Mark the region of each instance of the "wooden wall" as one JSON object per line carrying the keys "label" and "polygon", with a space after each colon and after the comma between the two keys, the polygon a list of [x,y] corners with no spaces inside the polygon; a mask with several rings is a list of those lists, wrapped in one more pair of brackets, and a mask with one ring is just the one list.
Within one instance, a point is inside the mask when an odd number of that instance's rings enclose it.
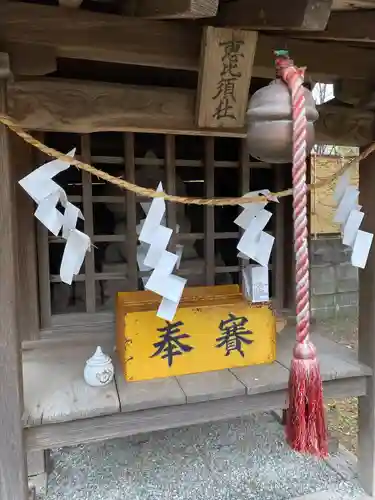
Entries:
{"label": "wooden wall", "polygon": [[[141,205],[142,200],[109,184],[103,183],[76,169],[70,169],[57,180],[66,190],[70,200],[82,209],[86,220],[80,228],[92,237],[95,248],[87,256],[84,267],[71,287],[60,282],[59,269],[63,248],[63,241],[50,235],[37,223],[39,298],[43,335],[70,324],[98,323],[98,314],[112,321],[114,308],[113,299],[117,291],[128,291],[142,288],[144,273],[138,270],[136,226],[144,216]],[[223,197],[239,196],[250,190],[267,188],[271,190],[282,189],[287,183],[284,177],[284,169],[249,159],[245,141],[240,139],[179,136],[158,134],[114,133],[76,134],[46,133],[43,138],[44,142],[65,152],[76,146],[78,157],[116,176],[121,175],[141,185],[154,188],[160,180],[168,192],[184,196]],[[184,244],[183,258],[178,274],[189,278],[189,286],[235,283],[240,281],[240,269],[236,248],[239,236],[238,228],[233,222],[238,213],[238,207],[201,207],[167,203],[167,224],[173,228],[180,224],[179,233],[174,236],[173,245]],[[284,213],[288,200],[279,204],[271,204],[269,209],[277,211],[266,230],[276,233],[277,240],[270,265],[270,280],[272,295],[284,308],[284,249],[285,227]]]}

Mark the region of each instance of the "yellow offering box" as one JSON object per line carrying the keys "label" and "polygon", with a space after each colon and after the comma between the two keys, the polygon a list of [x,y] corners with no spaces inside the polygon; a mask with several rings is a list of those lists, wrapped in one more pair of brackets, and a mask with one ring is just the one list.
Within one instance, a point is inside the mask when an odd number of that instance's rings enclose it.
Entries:
{"label": "yellow offering box", "polygon": [[131,292],[121,292],[117,294],[116,314],[117,330],[117,349],[126,381],[137,381],[218,370],[274,362],[276,354],[276,321],[270,302],[251,304],[245,300],[237,285],[186,288],[173,321],[169,322],[160,318],[156,314],[161,298],[155,294],[147,291]]}

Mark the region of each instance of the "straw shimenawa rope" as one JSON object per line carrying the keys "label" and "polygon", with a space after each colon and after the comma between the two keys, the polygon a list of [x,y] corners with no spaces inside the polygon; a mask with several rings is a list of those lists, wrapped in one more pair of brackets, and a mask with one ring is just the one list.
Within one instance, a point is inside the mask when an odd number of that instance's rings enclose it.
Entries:
{"label": "straw shimenawa rope", "polygon": [[[163,198],[168,201],[183,204],[213,206],[233,206],[245,203],[250,203],[263,201],[267,201],[266,196],[226,198],[203,198],[183,197],[160,192],[131,183],[125,180],[111,175],[86,163],[70,157],[42,143],[27,132],[9,116],[0,115],[0,122],[14,132],[26,142],[30,144],[48,156],[64,161],[101,179],[112,184],[141,196],[151,198]],[[375,142],[367,147],[358,157],[353,158],[347,162],[332,175],[323,180],[308,186],[308,190],[315,190],[332,183],[353,165],[357,161],[363,160],[375,151]],[[292,195],[292,188],[271,194],[279,198]]]}

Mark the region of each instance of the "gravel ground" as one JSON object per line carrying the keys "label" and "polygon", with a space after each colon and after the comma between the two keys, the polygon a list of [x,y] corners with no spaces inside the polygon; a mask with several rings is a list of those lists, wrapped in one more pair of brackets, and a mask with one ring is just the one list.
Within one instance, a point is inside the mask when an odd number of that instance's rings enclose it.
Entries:
{"label": "gravel ground", "polygon": [[155,433],[131,439],[117,439],[103,443],[80,446],[54,451],[53,456],[55,467],[49,481],[48,494],[44,500],[290,500],[313,492],[330,491],[329,500],[359,500],[364,495],[353,476],[348,477],[336,471],[324,461],[295,453],[285,444],[283,428],[271,414],[263,413],[246,418]]}

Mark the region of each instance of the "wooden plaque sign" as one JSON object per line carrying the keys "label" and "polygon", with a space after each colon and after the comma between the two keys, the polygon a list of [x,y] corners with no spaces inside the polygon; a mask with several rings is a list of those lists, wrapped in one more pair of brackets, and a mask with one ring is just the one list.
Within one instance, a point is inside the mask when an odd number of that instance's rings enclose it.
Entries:
{"label": "wooden plaque sign", "polygon": [[257,32],[222,28],[206,27],[202,38],[201,61],[199,78],[197,102],[197,125],[202,128],[240,128],[244,126],[253,64],[257,40]]}
{"label": "wooden plaque sign", "polygon": [[[156,317],[157,302],[154,295],[150,292],[119,293],[117,304],[117,349],[122,365],[126,381],[136,381],[217,370],[273,362],[275,358],[276,319],[269,303],[251,305],[242,297],[237,286],[188,288],[172,323]],[[139,293],[139,301],[134,300]]]}

